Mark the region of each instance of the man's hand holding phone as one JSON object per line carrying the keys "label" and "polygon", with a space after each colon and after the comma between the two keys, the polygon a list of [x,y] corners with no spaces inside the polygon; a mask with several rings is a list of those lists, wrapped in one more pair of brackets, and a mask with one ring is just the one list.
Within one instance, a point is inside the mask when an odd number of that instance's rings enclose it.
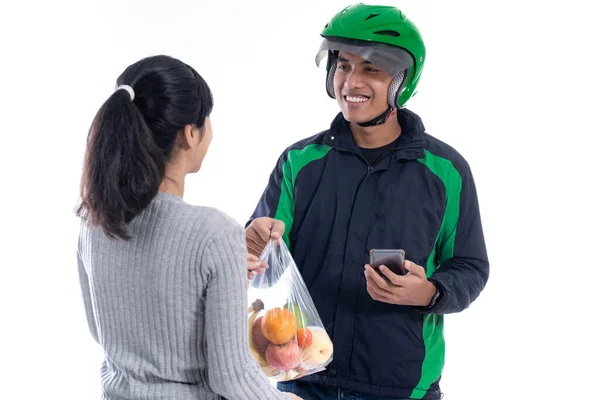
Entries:
{"label": "man's hand holding phone", "polygon": [[436,292],[436,287],[427,278],[424,268],[408,260],[404,260],[403,265],[403,270],[407,272],[404,276],[392,272],[386,265],[374,263],[375,268],[369,264],[365,265],[365,269],[364,273],[367,281],[367,291],[374,300],[397,305],[422,306],[428,306]]}

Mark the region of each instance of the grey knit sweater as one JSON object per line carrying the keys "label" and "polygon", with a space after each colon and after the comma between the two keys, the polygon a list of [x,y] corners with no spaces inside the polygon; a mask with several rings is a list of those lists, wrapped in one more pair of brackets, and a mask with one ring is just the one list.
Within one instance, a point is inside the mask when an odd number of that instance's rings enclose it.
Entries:
{"label": "grey knit sweater", "polygon": [[154,399],[241,399],[290,399],[268,382],[251,356],[248,347],[247,285],[244,230],[236,221],[216,209],[189,205],[177,196],[160,192],[149,206],[128,225],[131,241],[109,239],[99,228],[92,227],[82,220],[78,251],[79,275],[88,322],[93,337],[104,349],[105,359],[101,367],[101,383],[104,400]]}

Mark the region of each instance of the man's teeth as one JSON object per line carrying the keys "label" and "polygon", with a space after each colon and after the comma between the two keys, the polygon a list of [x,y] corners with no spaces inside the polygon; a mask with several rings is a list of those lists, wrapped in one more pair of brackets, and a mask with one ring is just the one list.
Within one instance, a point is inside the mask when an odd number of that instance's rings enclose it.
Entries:
{"label": "man's teeth", "polygon": [[349,102],[358,103],[362,103],[368,101],[369,98],[368,97],[358,96],[346,96],[346,100]]}

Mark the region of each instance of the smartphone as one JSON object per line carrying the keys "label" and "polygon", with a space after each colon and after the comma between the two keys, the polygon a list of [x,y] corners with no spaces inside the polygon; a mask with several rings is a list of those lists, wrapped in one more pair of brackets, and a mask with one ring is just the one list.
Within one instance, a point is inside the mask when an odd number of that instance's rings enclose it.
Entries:
{"label": "smartphone", "polygon": [[398,275],[406,275],[406,270],[404,267],[405,255],[405,251],[401,249],[373,249],[369,251],[370,257],[370,264],[379,274],[387,279],[379,269],[379,265],[384,265],[394,273]]}

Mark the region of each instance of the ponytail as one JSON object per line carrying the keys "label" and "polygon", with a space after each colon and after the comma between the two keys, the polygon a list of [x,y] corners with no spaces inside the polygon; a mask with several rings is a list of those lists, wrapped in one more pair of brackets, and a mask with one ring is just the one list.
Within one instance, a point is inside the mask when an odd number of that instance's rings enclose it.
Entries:
{"label": "ponytail", "polygon": [[153,135],[139,110],[126,90],[116,90],[98,111],[89,132],[81,186],[81,204],[77,211],[77,216],[85,216],[92,224],[101,226],[107,235],[112,238],[130,239],[126,229],[126,224],[147,207],[157,193],[164,173],[165,165],[164,156],[154,142]]}
{"label": "ponytail", "polygon": [[87,146],[81,183],[81,202],[76,212],[78,216],[86,219],[93,225],[100,226],[110,238],[130,239],[126,227],[129,222],[148,206],[157,194],[179,133],[186,125],[194,125],[201,129],[213,106],[212,92],[203,78],[190,66],[172,57],[161,55],[145,58],[127,67],[117,80],[118,88],[102,106],[95,117],[88,134]]}

